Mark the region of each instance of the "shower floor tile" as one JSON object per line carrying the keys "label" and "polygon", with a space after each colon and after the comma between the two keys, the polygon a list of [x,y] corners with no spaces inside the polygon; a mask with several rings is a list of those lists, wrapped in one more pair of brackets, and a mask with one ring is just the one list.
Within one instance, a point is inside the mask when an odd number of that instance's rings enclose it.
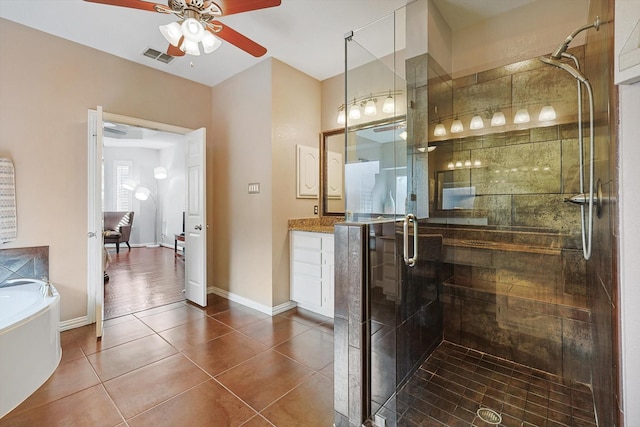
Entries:
{"label": "shower floor tile", "polygon": [[[591,389],[586,385],[565,380],[554,375],[447,342],[443,342],[423,364],[398,393],[397,400],[402,403],[403,412],[397,414],[397,426],[431,425],[444,426],[483,426],[524,427],[545,426],[550,427],[573,426],[596,427]],[[502,420],[499,424],[486,422],[476,414],[479,408],[488,408],[500,415]]]}

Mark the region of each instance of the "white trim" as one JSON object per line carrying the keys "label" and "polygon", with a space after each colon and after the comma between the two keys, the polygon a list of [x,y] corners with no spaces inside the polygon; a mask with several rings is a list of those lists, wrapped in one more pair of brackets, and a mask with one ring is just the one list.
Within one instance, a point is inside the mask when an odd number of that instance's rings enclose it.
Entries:
{"label": "white trim", "polygon": [[274,316],[278,314],[294,308],[298,305],[293,301],[288,301],[282,304],[272,307],[258,303],[252,300],[219,288],[214,286],[208,286],[207,292],[223,297],[229,300],[259,311],[270,316]]}
{"label": "white trim", "polygon": [[77,328],[91,324],[87,316],[82,316],[84,317],[79,317],[74,319],[70,319],[65,321],[61,321],[59,324],[59,329],[61,332],[64,331]]}

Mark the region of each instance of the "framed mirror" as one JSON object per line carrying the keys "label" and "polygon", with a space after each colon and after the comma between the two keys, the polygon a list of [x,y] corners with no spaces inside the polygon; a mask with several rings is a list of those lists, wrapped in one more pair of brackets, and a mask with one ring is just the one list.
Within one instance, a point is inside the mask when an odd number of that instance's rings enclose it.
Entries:
{"label": "framed mirror", "polygon": [[344,172],[345,134],[344,128],[341,128],[321,133],[320,142],[320,194],[321,214],[324,216],[341,216],[345,214]]}

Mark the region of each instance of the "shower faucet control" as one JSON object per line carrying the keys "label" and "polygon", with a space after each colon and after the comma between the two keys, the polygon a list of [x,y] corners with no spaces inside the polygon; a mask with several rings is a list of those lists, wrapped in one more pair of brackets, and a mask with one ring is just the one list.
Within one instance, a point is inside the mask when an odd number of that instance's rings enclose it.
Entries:
{"label": "shower faucet control", "polygon": [[573,203],[579,205],[587,205],[589,201],[589,197],[588,193],[582,193],[569,198],[565,198],[565,202],[568,202]]}

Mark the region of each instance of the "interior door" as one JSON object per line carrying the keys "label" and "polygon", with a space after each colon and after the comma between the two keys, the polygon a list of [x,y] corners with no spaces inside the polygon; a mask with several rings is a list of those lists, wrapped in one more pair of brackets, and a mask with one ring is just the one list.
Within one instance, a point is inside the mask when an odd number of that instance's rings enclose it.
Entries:
{"label": "interior door", "polygon": [[95,320],[97,338],[102,337],[103,331],[104,307],[104,289],[103,270],[104,262],[102,230],[102,178],[101,174],[102,166],[103,109],[99,105],[95,111],[90,110],[88,118],[88,138],[89,142],[88,153],[89,170],[87,188],[88,211],[87,232],[88,240],[87,244],[88,268],[88,293],[91,298],[93,288],[95,297],[93,305],[89,300],[88,320]]}
{"label": "interior door", "polygon": [[187,177],[186,181],[187,203],[185,217],[185,294],[186,299],[202,307],[206,306],[207,302],[206,229],[206,161],[205,128],[201,128],[185,135],[187,163]]}

